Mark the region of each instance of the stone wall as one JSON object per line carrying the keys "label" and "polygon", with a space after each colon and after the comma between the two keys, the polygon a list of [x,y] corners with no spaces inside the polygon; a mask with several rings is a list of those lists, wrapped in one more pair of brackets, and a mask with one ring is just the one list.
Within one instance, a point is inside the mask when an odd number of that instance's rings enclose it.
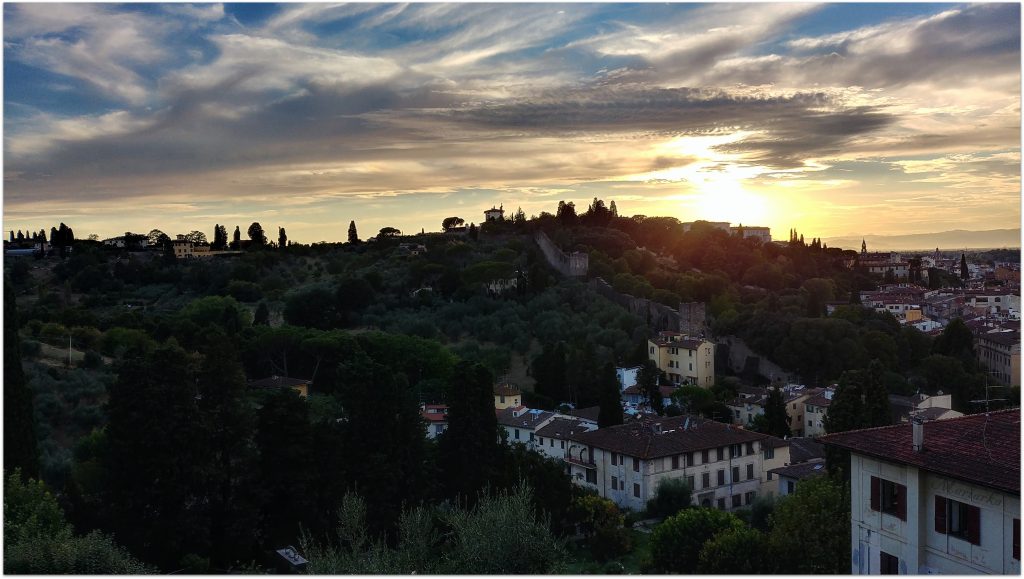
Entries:
{"label": "stone wall", "polygon": [[717,342],[728,346],[729,360],[730,369],[735,373],[740,374],[749,363],[752,368],[756,368],[757,373],[763,377],[771,380],[780,379],[787,383],[800,383],[799,377],[794,373],[788,371],[755,352],[741,339],[735,336],[726,336],[717,340]]}
{"label": "stone wall", "polygon": [[535,240],[542,251],[548,263],[563,275],[573,277],[583,277],[587,276],[589,261],[589,255],[585,253],[577,252],[567,255],[553,243],[547,235],[542,231],[538,231],[535,236]]}

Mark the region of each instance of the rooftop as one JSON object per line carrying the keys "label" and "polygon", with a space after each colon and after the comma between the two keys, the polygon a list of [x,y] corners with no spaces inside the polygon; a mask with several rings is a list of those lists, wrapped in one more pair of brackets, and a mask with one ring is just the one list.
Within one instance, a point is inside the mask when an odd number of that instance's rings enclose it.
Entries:
{"label": "rooftop", "polygon": [[806,462],[776,468],[768,471],[781,477],[791,478],[801,480],[814,476],[818,476],[826,472],[825,463],[824,459],[817,458]]}
{"label": "rooftop", "polygon": [[680,416],[670,418],[631,420],[623,425],[604,428],[591,432],[574,435],[572,440],[595,447],[639,458],[646,459],[769,439],[773,437],[725,424],[691,416]]}
{"label": "rooftop", "polygon": [[543,423],[554,416],[553,412],[531,409],[522,406],[514,408],[507,408],[496,412],[497,422],[499,425],[512,427],[532,429]]}
{"label": "rooftop", "polygon": [[790,463],[795,464],[825,457],[824,446],[819,440],[809,437],[794,437],[788,439],[790,450]]}
{"label": "rooftop", "polygon": [[1020,491],[1020,408],[1009,410],[990,412],[924,423],[923,451],[913,451],[912,424],[907,424],[831,434],[822,437],[823,443],[887,461],[915,466],[923,470],[1018,495]]}
{"label": "rooftop", "polygon": [[494,395],[497,396],[501,395],[504,396],[516,396],[521,394],[520,390],[514,386],[510,384],[499,384],[494,386],[493,391]]}
{"label": "rooftop", "polygon": [[257,380],[249,381],[248,385],[253,388],[290,388],[304,385],[309,387],[312,383],[311,380],[307,380],[287,377],[273,376]]}
{"label": "rooftop", "polygon": [[596,425],[591,422],[585,420],[574,418],[556,417],[547,424],[536,431],[537,436],[545,438],[550,438],[567,440],[574,434],[591,431],[596,429]]}

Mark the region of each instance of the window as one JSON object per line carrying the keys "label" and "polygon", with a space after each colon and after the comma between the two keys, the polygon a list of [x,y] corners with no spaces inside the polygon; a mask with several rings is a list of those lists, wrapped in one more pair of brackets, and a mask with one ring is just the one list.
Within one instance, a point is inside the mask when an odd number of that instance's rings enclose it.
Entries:
{"label": "window", "polygon": [[679,455],[674,455],[676,456],[672,456],[671,464],[671,468],[674,469],[678,469],[679,467]]}
{"label": "window", "polygon": [[435,425],[434,428],[435,435],[438,435],[443,433],[444,429],[444,425]]}
{"label": "window", "polygon": [[734,414],[736,419],[739,420],[741,415],[741,414],[740,410],[736,409],[738,410],[734,410]]}
{"label": "window", "polygon": [[738,494],[734,495],[733,494],[731,498],[732,500],[732,507],[735,508],[742,506],[742,496]]}
{"label": "window", "polygon": [[895,516],[906,522],[906,487],[902,485],[883,479],[875,477],[871,477],[871,509]]}
{"label": "window", "polygon": [[553,439],[549,439],[549,446],[550,448],[554,448],[554,441]]}
{"label": "window", "polygon": [[538,444],[541,446],[543,446],[544,439],[542,437],[538,437]]}
{"label": "window", "polygon": [[649,353],[652,354],[654,354],[655,347],[650,347],[649,349]]}
{"label": "window", "polygon": [[530,442],[533,442],[535,439],[535,433],[531,432],[530,435],[530,439],[529,437]]}
{"label": "window", "polygon": [[734,458],[742,456],[742,444],[733,444],[735,445],[730,445],[729,449],[730,453],[730,458]]}
{"label": "window", "polygon": [[633,495],[638,498],[641,496],[640,491],[640,487],[639,483],[634,483],[633,488]]}
{"label": "window", "polygon": [[773,473],[769,471],[769,472],[766,473],[766,477],[769,481],[773,480]]}
{"label": "window", "polygon": [[754,453],[754,446],[753,442],[747,442],[746,445],[746,455],[750,455]]}
{"label": "window", "polygon": [[561,449],[565,450],[565,441],[563,440],[564,441],[560,441],[561,447]]}
{"label": "window", "polygon": [[791,494],[795,492],[795,485],[794,481],[787,481],[787,494]]}
{"label": "window", "polygon": [[687,476],[686,478],[686,482],[692,492],[694,489],[695,477],[693,476]]}
{"label": "window", "polygon": [[705,489],[711,486],[710,483],[710,473],[706,472],[702,474],[702,484],[700,488]]}
{"label": "window", "polygon": [[746,466],[746,470],[747,480],[750,480],[754,478],[754,464],[749,464]]}
{"label": "window", "polygon": [[586,483],[597,484],[597,475],[596,470],[592,469],[586,469]]}
{"label": "window", "polygon": [[725,485],[725,469],[721,469],[717,471],[717,482],[719,486]]}
{"label": "window", "polygon": [[717,450],[717,460],[720,461],[724,460],[724,455],[725,447],[719,447]]}
{"label": "window", "polygon": [[517,440],[521,439],[520,438],[520,433],[519,429],[515,429],[514,434],[514,438]]}
{"label": "window", "polygon": [[633,471],[636,472],[640,472],[640,462],[638,458],[633,458]]}
{"label": "window", "polygon": [[702,464],[706,464],[710,462],[709,450],[703,450],[702,453]]}
{"label": "window", "polygon": [[622,491],[624,490],[624,486],[625,482],[624,479],[620,479],[619,484],[619,490]]}
{"label": "window", "polygon": [[692,371],[693,371],[693,365],[691,362],[689,365],[689,370]]}
{"label": "window", "polygon": [[732,474],[731,483],[735,483],[740,481],[740,467],[738,466],[733,466],[732,469]]}
{"label": "window", "polygon": [[765,448],[763,452],[763,457],[765,460],[769,460],[774,459],[774,448],[768,447],[770,448]]}
{"label": "window", "polygon": [[504,404],[505,402],[505,397],[504,395],[500,395],[500,403]]}
{"label": "window", "polygon": [[880,551],[880,574],[885,575],[899,575],[899,561],[898,557],[889,554],[883,551]]}
{"label": "window", "polygon": [[612,466],[614,466],[618,464],[617,459],[618,461],[618,457],[617,453],[612,452],[611,455],[611,462]]}
{"label": "window", "polygon": [[612,476],[611,479],[612,488],[615,490],[619,489],[618,488],[618,480],[616,476]]}
{"label": "window", "polygon": [[744,497],[745,499],[745,504],[748,505],[752,504],[756,497],[756,491],[751,491],[746,493]]}
{"label": "window", "polygon": [[975,545],[980,545],[981,515],[980,508],[938,495],[935,498],[935,532],[946,534],[965,540]]}
{"label": "window", "polygon": [[725,498],[721,498],[717,499],[717,508],[721,510],[725,510],[726,506],[725,505]]}

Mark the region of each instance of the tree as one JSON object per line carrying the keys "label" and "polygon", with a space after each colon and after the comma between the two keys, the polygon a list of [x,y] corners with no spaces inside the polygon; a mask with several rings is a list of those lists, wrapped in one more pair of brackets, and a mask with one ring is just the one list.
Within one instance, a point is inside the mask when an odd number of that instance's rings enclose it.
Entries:
{"label": "tree", "polygon": [[253,325],[269,325],[269,309],[266,302],[260,302],[254,314]]}
{"label": "tree", "polygon": [[974,335],[961,318],[956,318],[950,322],[933,342],[932,353],[957,358],[963,365],[965,371],[972,372],[976,369],[977,361],[974,345]]}
{"label": "tree", "polygon": [[536,381],[535,390],[538,394],[545,396],[557,402],[565,401],[569,399],[568,391],[566,387],[566,356],[564,343],[560,342],[554,345],[545,344],[540,354],[532,362],[532,375]]}
{"label": "tree", "polygon": [[287,237],[286,233],[285,228],[281,227],[279,229],[278,245],[279,249],[284,249],[287,245]]}
{"label": "tree", "polygon": [[4,573],[11,574],[54,575],[65,574],[146,574],[156,571],[136,560],[108,536],[94,531],[83,537],[75,536],[55,498],[41,481],[31,480],[23,481],[20,470],[8,471],[4,488]]}
{"label": "tree", "polygon": [[479,237],[479,232],[477,228],[474,223],[471,223],[468,230],[468,238],[474,241],[477,241]]}
{"label": "tree", "polygon": [[615,201],[613,200],[612,199],[609,206],[609,210],[610,214],[613,219],[618,217],[618,212]]}
{"label": "tree", "polygon": [[777,388],[772,387],[768,389],[767,398],[764,409],[764,414],[767,429],[766,433],[779,438],[786,438],[790,436],[791,432],[789,424],[789,418],[786,411],[785,402],[781,390]]}
{"label": "tree", "polygon": [[267,238],[261,225],[257,222],[253,222],[249,227],[247,233],[248,236],[254,245],[259,246],[265,245],[267,242]]}
{"label": "tree", "polygon": [[598,375],[598,385],[599,409],[598,424],[599,428],[623,424],[623,416],[620,387],[616,377],[614,364],[607,362]]}
{"label": "tree", "polygon": [[441,435],[438,445],[438,461],[443,465],[442,480],[447,497],[461,496],[465,500],[472,500],[499,467],[499,452],[496,416],[494,411],[493,382],[491,375],[482,365],[463,361],[456,366],[450,383],[449,398],[448,429]]}
{"label": "tree", "polygon": [[241,238],[240,229],[237,225],[233,235],[233,241],[231,247],[231,249],[236,251],[241,249]]}
{"label": "tree", "polygon": [[316,460],[312,453],[312,430],[309,418],[309,405],[295,390],[284,388],[275,392],[265,400],[258,414],[258,423],[255,441],[259,452],[260,481],[265,498],[262,514],[266,539],[269,545],[286,545],[296,540],[300,534],[300,524],[314,517],[314,509],[312,489],[316,471]]}
{"label": "tree", "polygon": [[26,477],[38,477],[39,462],[33,411],[33,392],[27,385],[22,366],[22,362],[15,291],[8,276],[4,275],[4,282],[4,367],[4,382],[3,387],[4,397],[4,472],[11,473],[17,468]]}
{"label": "tree", "polygon": [[696,572],[702,574],[724,574],[745,575],[772,574],[771,567],[775,562],[769,549],[768,537],[759,530],[745,527],[741,527],[719,532],[706,542],[701,549]]}
{"label": "tree", "polygon": [[577,521],[579,531],[589,544],[592,556],[599,561],[604,561],[618,557],[628,552],[630,547],[630,536],[624,525],[624,517],[618,507],[611,500],[592,494],[578,496],[572,503],[573,518]]}
{"label": "tree", "polygon": [[226,227],[219,224],[215,224],[213,239],[211,246],[211,250],[224,250],[227,246],[227,236]]}
{"label": "tree", "polygon": [[[851,568],[850,549],[850,501],[849,486],[826,476],[821,476],[802,481],[797,487],[795,493],[785,497],[778,502],[773,515],[773,525],[769,540],[778,567],[774,572],[785,574],[800,574],[833,575],[848,574]],[[809,550],[802,547],[813,543],[817,548]]]}
{"label": "tree", "polygon": [[667,519],[654,529],[650,539],[650,549],[654,570],[658,573],[680,574],[693,572],[699,562],[699,557],[704,544],[717,534],[724,531],[742,529],[744,525],[734,514],[709,508],[694,508],[685,510]]}
{"label": "tree", "polygon": [[206,437],[199,412],[197,386],[189,371],[190,357],[176,345],[164,345],[149,353],[132,352],[124,363],[115,384],[110,388],[107,409],[109,419],[106,428],[108,450],[104,458],[104,468],[109,474],[104,503],[110,506],[110,517],[115,535],[143,559],[164,566],[175,565],[186,553],[204,553],[209,547],[209,528],[206,522],[207,508],[206,482],[210,474]]}
{"label": "tree", "polygon": [[525,215],[520,206],[515,213],[513,218],[513,222],[517,225],[525,224],[527,219]]}
{"label": "tree", "polygon": [[350,223],[348,230],[348,242],[354,245],[360,242],[357,231],[356,225],[353,219]]}
{"label": "tree", "polygon": [[[378,531],[391,531],[398,522],[404,505],[414,505],[423,499],[427,481],[424,468],[426,453],[425,425],[419,410],[418,399],[410,388],[405,375],[397,373],[387,366],[360,357],[338,372],[343,379],[338,391],[345,412],[344,433],[350,470],[348,479],[366,500],[372,528]],[[463,461],[479,460],[470,447],[462,447],[465,454]],[[365,444],[367,432],[375,432],[373,445]],[[455,417],[449,417],[449,429],[454,428]],[[492,404],[490,416],[493,425],[495,421]],[[496,435],[492,434],[490,441],[496,445]],[[453,465],[442,461],[447,469]]]}
{"label": "tree", "polygon": [[637,384],[642,391],[644,396],[649,402],[653,410],[660,415],[663,411],[663,402],[659,384],[661,372],[653,361],[648,359],[643,362],[640,369],[637,374]]}
{"label": "tree", "polygon": [[559,201],[557,209],[556,218],[563,226],[571,226],[576,224],[577,218],[574,202]]}
{"label": "tree", "polygon": [[401,235],[401,231],[393,227],[385,227],[380,229],[378,234],[378,238],[392,238]]}
{"label": "tree", "polygon": [[207,244],[207,239],[204,233],[200,231],[194,230],[184,236],[186,240],[198,245]]}
{"label": "tree", "polygon": [[969,279],[970,276],[965,254],[963,252],[961,256],[960,267],[960,278],[965,281]]}
{"label": "tree", "polygon": [[465,224],[465,220],[459,217],[446,217],[442,222],[442,228],[445,232],[455,227],[461,226]]}
{"label": "tree", "polygon": [[658,483],[655,496],[647,502],[647,513],[656,517],[669,517],[692,505],[692,490],[683,478],[661,478]]}

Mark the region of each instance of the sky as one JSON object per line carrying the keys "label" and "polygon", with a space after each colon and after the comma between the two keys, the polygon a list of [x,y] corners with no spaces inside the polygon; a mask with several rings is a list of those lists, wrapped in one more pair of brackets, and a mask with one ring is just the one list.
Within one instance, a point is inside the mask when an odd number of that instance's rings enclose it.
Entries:
{"label": "sky", "polygon": [[160,229],[172,235],[199,230],[211,237],[215,223],[245,229],[257,220],[274,240],[280,226],[294,242],[344,241],[351,219],[364,239],[387,225],[408,233],[439,230],[445,216],[478,223],[491,205],[536,215],[571,199],[581,213],[594,197],[616,202],[620,215],[657,215],[768,226],[777,240],[794,227],[809,237],[1018,228],[1021,220],[1020,149],[1021,57],[1020,4],[442,4],[67,4],[7,2],[3,5],[4,230],[45,230],[63,220],[81,237]]}

